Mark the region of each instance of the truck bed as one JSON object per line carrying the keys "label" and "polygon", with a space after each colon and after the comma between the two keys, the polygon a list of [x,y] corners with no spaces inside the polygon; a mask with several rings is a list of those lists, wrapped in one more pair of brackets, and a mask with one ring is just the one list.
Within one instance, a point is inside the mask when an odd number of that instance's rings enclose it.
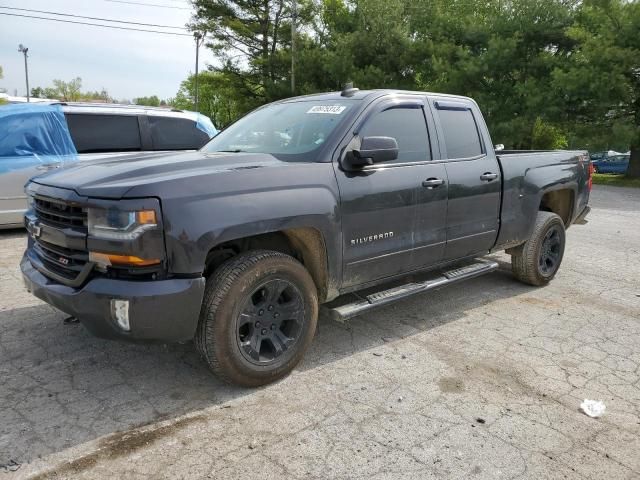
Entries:
{"label": "truck bed", "polygon": [[530,219],[538,209],[541,203],[541,192],[571,191],[571,211],[567,213],[567,218],[563,218],[567,227],[572,223],[587,205],[589,195],[588,186],[589,152],[581,150],[504,150],[496,152],[503,178],[503,195],[501,211],[501,228],[496,245],[503,248],[521,243],[529,237],[531,225]]}

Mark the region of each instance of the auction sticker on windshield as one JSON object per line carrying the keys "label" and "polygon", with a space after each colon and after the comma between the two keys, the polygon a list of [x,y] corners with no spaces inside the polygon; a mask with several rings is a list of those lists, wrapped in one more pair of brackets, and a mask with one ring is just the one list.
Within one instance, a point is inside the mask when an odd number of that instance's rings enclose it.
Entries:
{"label": "auction sticker on windshield", "polygon": [[310,108],[307,113],[330,114],[340,115],[346,108],[346,106],[334,105],[324,105],[320,106],[314,106]]}

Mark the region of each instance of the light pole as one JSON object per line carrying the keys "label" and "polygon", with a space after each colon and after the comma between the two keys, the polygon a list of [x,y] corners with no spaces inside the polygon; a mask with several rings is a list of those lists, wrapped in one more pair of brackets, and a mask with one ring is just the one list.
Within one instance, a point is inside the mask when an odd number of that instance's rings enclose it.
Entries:
{"label": "light pole", "polygon": [[295,92],[295,43],[296,31],[297,9],[297,0],[292,0],[292,9],[291,32],[291,90],[292,96]]}
{"label": "light pole", "polygon": [[18,51],[24,55],[25,73],[27,96],[27,102],[30,102],[29,78],[28,75],[28,64],[27,60],[28,56],[28,48],[21,44],[19,44],[19,46]]}
{"label": "light pole", "polygon": [[194,37],[196,44],[196,52],[195,75],[195,106],[194,108],[197,113],[198,111],[198,84],[199,62],[199,48],[203,43],[205,38],[206,32],[194,32]]}

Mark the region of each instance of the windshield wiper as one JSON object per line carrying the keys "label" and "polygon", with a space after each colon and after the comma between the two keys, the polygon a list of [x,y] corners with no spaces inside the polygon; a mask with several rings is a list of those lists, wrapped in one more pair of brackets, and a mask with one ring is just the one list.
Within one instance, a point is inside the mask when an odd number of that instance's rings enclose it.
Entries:
{"label": "windshield wiper", "polygon": [[219,150],[215,152],[228,153],[238,153],[245,152],[245,150],[239,149],[234,149],[230,150]]}

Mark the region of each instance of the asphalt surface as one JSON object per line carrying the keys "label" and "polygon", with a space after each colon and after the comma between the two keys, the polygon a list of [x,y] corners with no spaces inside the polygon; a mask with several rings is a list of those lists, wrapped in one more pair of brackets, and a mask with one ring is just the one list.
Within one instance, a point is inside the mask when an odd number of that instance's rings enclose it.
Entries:
{"label": "asphalt surface", "polygon": [[[511,278],[505,254],[493,257],[505,262],[498,272],[432,293],[428,293],[363,316],[344,326],[322,317],[312,349],[290,377],[266,388],[249,390],[225,386],[207,371],[190,344],[140,346],[93,339],[80,324],[64,324],[65,315],[31,297],[22,286],[18,264],[26,240],[22,232],[0,232],[0,478],[194,478],[237,479],[301,478],[333,479],[524,478],[613,479],[640,478],[640,190],[595,186],[589,225],[570,228],[564,262],[552,285],[538,289],[519,284]],[[583,399],[603,400],[607,409],[602,417],[595,420],[578,411]]]}

